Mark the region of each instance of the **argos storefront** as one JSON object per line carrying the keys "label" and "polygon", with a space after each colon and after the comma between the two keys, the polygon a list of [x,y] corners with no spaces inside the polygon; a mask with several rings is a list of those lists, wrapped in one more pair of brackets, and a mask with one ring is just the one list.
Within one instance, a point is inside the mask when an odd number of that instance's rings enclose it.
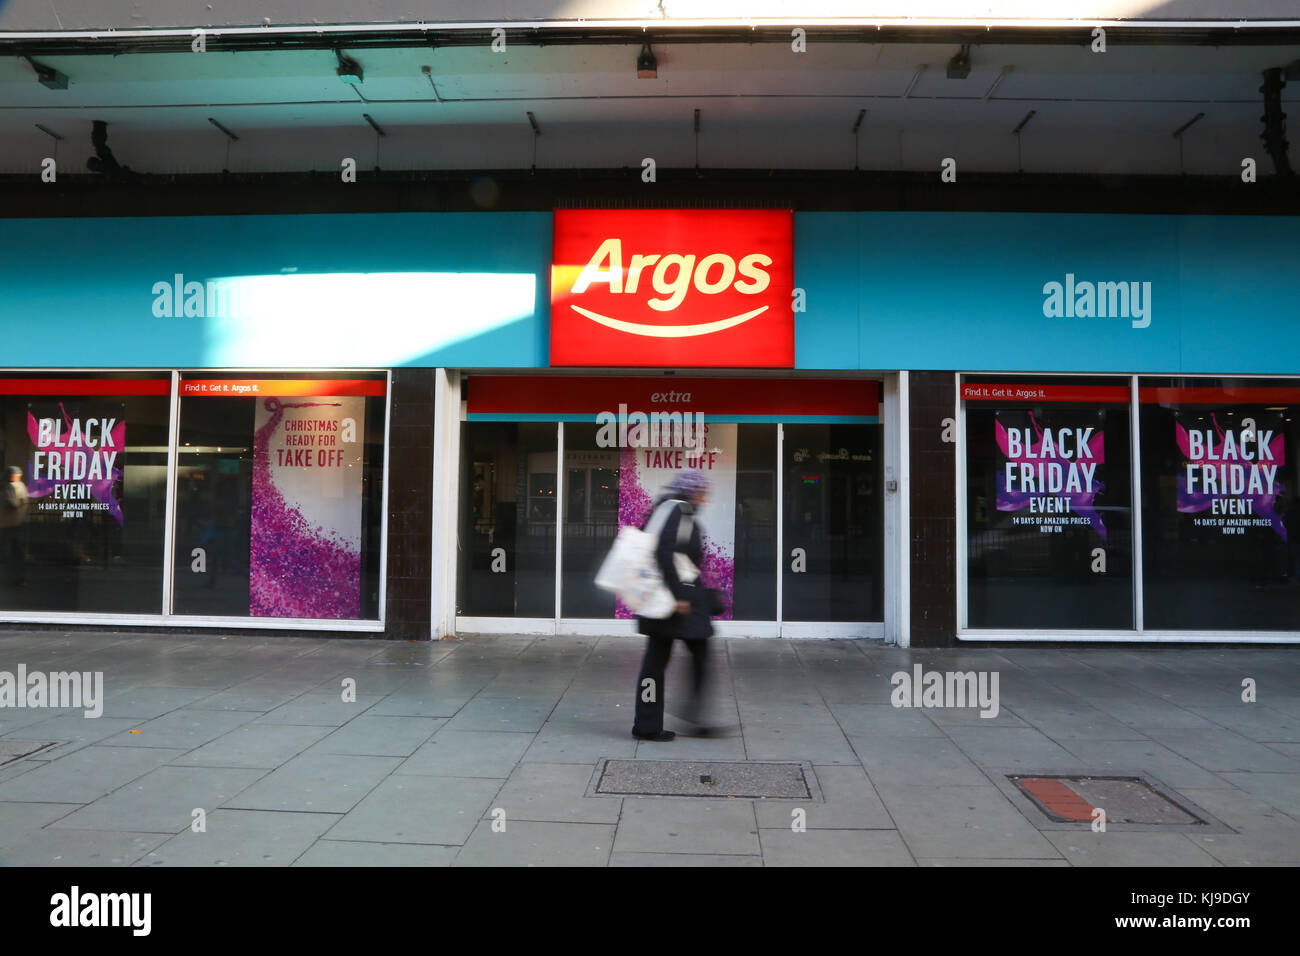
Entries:
{"label": "argos storefront", "polygon": [[[1300,243],[1284,218],[948,213],[804,213],[776,210],[561,210],[551,213],[381,214],[8,221],[0,305],[8,332],[0,367],[0,459],[23,468],[33,501],[18,532],[0,522],[0,622],[309,629],[411,638],[492,631],[627,633],[633,626],[590,579],[621,524],[639,520],[658,488],[680,467],[702,467],[714,477],[707,572],[732,599],[719,633],[785,637],[855,635],[929,646],[968,640],[1300,640],[1300,337],[1292,327]],[[288,549],[274,543],[289,531],[303,539]],[[331,239],[365,233],[363,245]]]}

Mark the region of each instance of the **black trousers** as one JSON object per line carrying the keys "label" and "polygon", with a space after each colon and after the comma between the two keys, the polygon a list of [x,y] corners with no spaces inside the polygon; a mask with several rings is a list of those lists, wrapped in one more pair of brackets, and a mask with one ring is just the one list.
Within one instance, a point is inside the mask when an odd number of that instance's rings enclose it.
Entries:
{"label": "black trousers", "polygon": [[[647,645],[636,687],[634,733],[643,734],[656,734],[662,731],[665,705],[665,673],[676,637],[647,637]],[[698,723],[702,713],[703,697],[709,674],[709,647],[707,638],[683,640],[693,657],[693,696],[690,702],[681,712],[681,716],[689,722]],[[649,686],[647,680],[654,681]]]}

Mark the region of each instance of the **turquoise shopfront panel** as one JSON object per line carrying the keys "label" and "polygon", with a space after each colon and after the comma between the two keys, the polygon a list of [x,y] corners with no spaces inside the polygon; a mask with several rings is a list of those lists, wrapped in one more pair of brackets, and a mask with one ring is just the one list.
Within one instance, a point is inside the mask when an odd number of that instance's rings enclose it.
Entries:
{"label": "turquoise shopfront panel", "polygon": [[[522,369],[547,367],[551,217],[548,213],[411,213],[395,214],[0,220],[0,368],[341,368],[423,366]],[[1300,375],[1300,230],[1292,217],[1245,217],[880,212],[796,214],[795,221],[797,368]]]}

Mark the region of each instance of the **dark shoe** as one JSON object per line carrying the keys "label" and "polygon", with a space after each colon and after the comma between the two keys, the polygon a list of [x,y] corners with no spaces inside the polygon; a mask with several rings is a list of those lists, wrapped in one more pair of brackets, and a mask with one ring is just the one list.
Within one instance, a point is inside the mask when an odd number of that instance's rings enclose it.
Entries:
{"label": "dark shoe", "polygon": [[676,733],[672,731],[663,731],[653,734],[646,734],[633,731],[633,736],[638,739],[662,742],[672,741],[675,737]]}
{"label": "dark shoe", "polygon": [[707,738],[728,736],[731,732],[731,728],[721,725],[696,725],[691,730],[683,732],[685,736],[703,738]]}

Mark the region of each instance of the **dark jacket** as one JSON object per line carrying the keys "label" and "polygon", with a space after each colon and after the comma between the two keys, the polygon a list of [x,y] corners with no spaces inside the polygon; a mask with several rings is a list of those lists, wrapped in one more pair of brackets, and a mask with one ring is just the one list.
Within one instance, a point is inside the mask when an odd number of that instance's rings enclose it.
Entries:
{"label": "dark jacket", "polygon": [[[660,532],[656,557],[665,585],[677,600],[689,601],[693,610],[686,615],[676,613],[665,619],[637,617],[638,632],[649,636],[688,639],[709,637],[713,632],[710,617],[714,609],[714,594],[697,579],[694,585],[685,584],[678,577],[673,558],[674,551],[682,553],[699,568],[703,561],[702,541],[699,523],[693,517],[690,536],[679,543],[678,539],[683,513],[683,505],[677,504],[668,515]],[[651,517],[659,505],[664,499],[659,499],[651,511]]]}

